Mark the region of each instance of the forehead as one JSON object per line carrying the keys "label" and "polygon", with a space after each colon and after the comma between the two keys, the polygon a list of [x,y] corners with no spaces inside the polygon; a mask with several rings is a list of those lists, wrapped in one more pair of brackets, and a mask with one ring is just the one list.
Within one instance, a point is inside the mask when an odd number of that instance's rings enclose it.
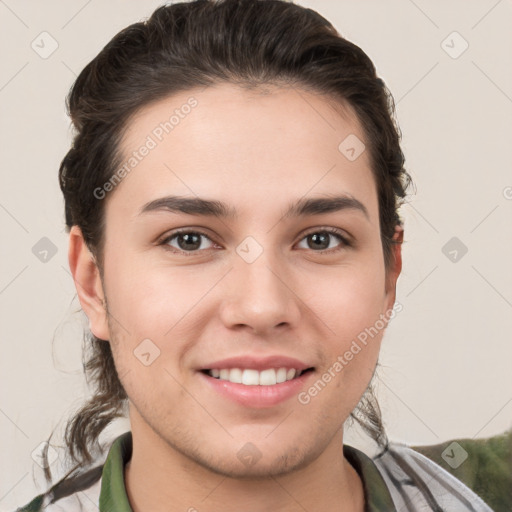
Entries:
{"label": "forehead", "polygon": [[132,200],[123,202],[125,208],[135,207],[166,195],[181,195],[215,198],[233,204],[238,213],[254,214],[250,207],[290,202],[283,197],[344,193],[364,201],[371,217],[376,216],[376,191],[364,134],[356,115],[350,107],[318,94],[291,87],[270,87],[248,90],[232,84],[220,84],[204,89],[193,89],[175,94],[144,107],[129,120],[120,146],[125,172],[111,199],[116,204],[116,196]]}

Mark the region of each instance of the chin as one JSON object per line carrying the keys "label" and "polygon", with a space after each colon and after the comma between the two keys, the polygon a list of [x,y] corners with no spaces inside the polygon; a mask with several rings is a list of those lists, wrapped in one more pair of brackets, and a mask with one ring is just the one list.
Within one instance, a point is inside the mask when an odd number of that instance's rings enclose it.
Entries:
{"label": "chin", "polygon": [[243,480],[256,479],[263,479],[285,475],[307,466],[321,454],[321,448],[308,450],[300,440],[288,447],[284,447],[282,443],[271,443],[267,442],[255,443],[248,441],[244,443],[237,442],[222,446],[217,443],[209,447],[207,443],[203,443],[200,450],[195,449],[192,453],[186,451],[182,452],[195,463],[214,473],[225,477]]}

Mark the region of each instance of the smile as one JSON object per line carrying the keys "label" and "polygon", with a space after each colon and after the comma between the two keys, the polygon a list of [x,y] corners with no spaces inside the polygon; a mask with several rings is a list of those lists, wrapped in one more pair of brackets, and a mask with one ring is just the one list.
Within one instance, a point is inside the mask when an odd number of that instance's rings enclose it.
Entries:
{"label": "smile", "polygon": [[211,377],[221,380],[249,386],[270,386],[286,382],[297,378],[310,369],[301,370],[293,368],[288,368],[283,367],[279,368],[271,368],[260,371],[253,369],[229,368],[204,370]]}

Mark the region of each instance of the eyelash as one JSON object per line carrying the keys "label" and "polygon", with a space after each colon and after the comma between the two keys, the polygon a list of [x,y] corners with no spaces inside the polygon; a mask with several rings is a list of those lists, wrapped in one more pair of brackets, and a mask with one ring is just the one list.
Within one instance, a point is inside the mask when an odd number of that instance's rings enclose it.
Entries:
{"label": "eyelash", "polygon": [[[187,256],[191,256],[207,250],[207,249],[188,251],[184,251],[170,246],[169,242],[181,234],[197,234],[202,236],[215,243],[207,234],[199,230],[193,230],[185,228],[173,232],[160,241],[158,244],[164,247],[164,249],[168,250],[176,254],[183,254]],[[340,230],[328,227],[326,228],[318,228],[305,234],[300,241],[301,241],[313,234],[327,233],[336,237],[343,243],[340,246],[333,249],[325,249],[313,252],[321,254],[332,254],[344,249],[353,245],[351,243],[347,238]]]}

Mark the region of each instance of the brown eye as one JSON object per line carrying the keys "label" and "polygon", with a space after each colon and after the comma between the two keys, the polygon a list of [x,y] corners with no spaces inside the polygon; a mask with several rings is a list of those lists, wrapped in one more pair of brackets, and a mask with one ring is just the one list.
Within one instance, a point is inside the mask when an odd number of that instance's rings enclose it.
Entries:
{"label": "brown eye", "polygon": [[[311,249],[315,252],[322,252],[326,251],[331,252],[335,252],[344,248],[345,247],[350,245],[348,241],[339,230],[331,228],[327,229],[323,229],[308,233],[302,240],[306,240],[307,245],[306,249]],[[337,239],[339,243],[333,246],[332,243],[333,239]]]}
{"label": "brown eye", "polygon": [[[199,252],[200,249],[204,250],[210,247],[202,247],[204,238],[211,242],[210,238],[204,233],[193,231],[180,231],[172,234],[164,239],[160,244],[170,246],[171,248],[185,253],[190,252]],[[173,244],[174,241],[176,245]]]}

